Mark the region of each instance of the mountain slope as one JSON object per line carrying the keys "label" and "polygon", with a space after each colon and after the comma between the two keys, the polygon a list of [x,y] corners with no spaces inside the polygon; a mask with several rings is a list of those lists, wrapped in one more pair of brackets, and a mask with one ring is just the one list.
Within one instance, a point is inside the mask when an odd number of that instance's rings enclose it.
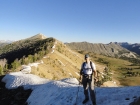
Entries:
{"label": "mountain slope", "polygon": [[[66,45],[56,39],[52,38],[45,38],[44,40],[44,36],[41,35],[43,34],[40,34],[36,35],[26,39],[17,41],[6,46],[0,49],[0,54],[1,52],[0,59],[6,58],[8,61],[8,65],[9,69],[12,69],[12,71],[17,71],[22,70],[20,71],[26,72],[25,68],[26,69],[31,69],[26,73],[31,73],[36,75],[50,79],[57,80],[70,77],[74,77],[79,78],[79,74],[82,63],[84,60],[84,55],[76,52],[67,47]],[[98,64],[94,63],[97,65],[98,70],[102,70],[104,67],[104,65]],[[43,36],[43,40],[42,38]]]}
{"label": "mountain slope", "polygon": [[[55,80],[59,80],[64,78],[73,77],[79,78],[79,74],[81,67],[82,63],[84,60],[84,55],[76,52],[72,50],[64,44],[61,42],[57,40],[56,40],[52,48],[52,52],[49,53],[40,60],[41,63],[36,67],[32,67],[32,71],[31,73],[38,75],[41,77],[45,77],[46,78]],[[102,71],[103,71],[103,70],[105,66],[104,64],[100,64],[96,62],[95,61],[93,58],[92,60],[96,65],[97,70]]]}
{"label": "mountain slope", "polygon": [[70,48],[74,50],[78,50],[92,52],[99,54],[100,54],[113,57],[125,57],[136,58],[138,55],[132,52],[131,52],[128,50],[124,48],[119,45],[114,43],[104,44],[98,43],[100,44],[96,44],[85,42],[74,42],[72,43],[66,43],[66,45],[70,47]]}
{"label": "mountain slope", "polygon": [[131,44],[130,44],[126,42],[118,43],[117,41],[116,44],[118,44],[127,49],[140,55],[140,44],[139,43]]}
{"label": "mountain slope", "polygon": [[39,52],[40,51],[44,50],[48,52],[49,52],[49,51],[53,44],[55,40],[54,38],[48,38],[42,39],[42,35],[35,35],[37,36],[33,36],[33,37],[22,40],[17,41],[7,45],[0,48],[0,59],[4,59],[5,58],[7,59],[9,64],[13,62],[14,60],[18,58],[19,59],[20,59],[24,56],[26,57],[31,54],[31,55],[35,55],[34,54]]}
{"label": "mountain slope", "polygon": [[[40,60],[44,63],[37,65],[39,66],[37,68],[33,67],[32,69],[32,73],[40,76],[43,77],[51,79],[57,80],[70,77],[74,77],[79,78],[79,74],[82,62],[84,61],[84,55],[78,53],[74,51],[73,51],[70,49],[65,45],[61,42],[57,40],[56,41],[52,48],[52,52],[43,57],[44,58]],[[97,67],[101,66],[99,67],[102,67],[97,70],[101,70],[103,65],[98,65],[97,63]],[[38,68],[38,71],[37,69]]]}

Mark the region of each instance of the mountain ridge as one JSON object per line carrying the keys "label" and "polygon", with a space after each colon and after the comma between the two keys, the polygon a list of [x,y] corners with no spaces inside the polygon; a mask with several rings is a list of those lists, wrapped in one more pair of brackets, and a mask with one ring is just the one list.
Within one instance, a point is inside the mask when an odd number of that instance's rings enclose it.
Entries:
{"label": "mountain ridge", "polygon": [[118,44],[123,47],[129,50],[138,54],[139,56],[140,54],[140,43],[133,43],[133,44],[126,42],[116,42],[116,44]]}
{"label": "mountain ridge", "polygon": [[70,43],[67,43],[65,44],[71,48],[71,49],[76,50],[85,50],[87,51],[96,53],[108,56],[115,57],[120,57],[118,58],[122,57],[126,57],[135,58],[139,56],[135,53],[130,51],[125,48],[124,48],[118,44],[112,43],[112,42],[108,44],[104,44],[100,43],[96,44],[85,42],[74,42]]}

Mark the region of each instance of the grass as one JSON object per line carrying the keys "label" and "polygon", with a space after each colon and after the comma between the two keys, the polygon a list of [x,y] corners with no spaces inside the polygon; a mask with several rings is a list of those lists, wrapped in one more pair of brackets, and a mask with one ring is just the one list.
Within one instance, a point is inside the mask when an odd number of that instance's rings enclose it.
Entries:
{"label": "grass", "polygon": [[[54,52],[47,55],[48,56],[49,56],[48,58],[44,58],[42,59],[44,63],[39,65],[38,68],[38,69],[33,68],[32,73],[49,79],[58,80],[65,78],[67,78],[74,77],[78,79],[80,77],[75,73],[79,73],[80,71],[81,65],[84,60],[84,54],[85,54],[89,52],[85,52],[81,54],[75,51],[72,51],[64,45],[59,43],[58,43]],[[107,65],[113,74],[112,77],[117,81],[119,81],[120,85],[127,86],[133,86],[140,85],[140,77],[130,77],[124,78],[124,75],[126,72],[125,68],[132,68],[134,72],[138,71],[139,73],[140,69],[140,66],[132,66],[132,63],[128,62],[128,61],[111,57],[109,57],[93,53],[89,53],[92,61],[96,64],[96,67],[101,73]],[[72,75],[72,76],[70,75],[71,73]],[[103,61],[100,61],[101,60]]]}
{"label": "grass", "polygon": [[120,81],[121,81],[121,85],[126,86],[136,86],[140,85],[140,77],[131,77],[123,78],[125,77],[121,77],[117,79]]}
{"label": "grass", "polygon": [[[32,73],[41,76],[39,77],[44,77],[49,79],[58,80],[65,78],[75,77],[78,78],[80,77],[76,74],[76,72],[79,73],[81,65],[83,61],[83,59],[80,59],[85,57],[83,55],[73,51],[71,51],[63,44],[58,43],[56,46],[54,53],[47,54],[46,56],[50,56],[46,58],[44,58],[41,60],[45,63],[39,65],[38,68],[38,69],[33,68]],[[70,75],[71,73],[72,75],[72,76]]]}
{"label": "grass", "polygon": [[[123,75],[127,73],[127,69],[132,68],[132,72],[140,72],[139,66],[132,66],[132,63],[125,60],[115,58],[103,56],[104,55],[97,55],[96,53],[96,58],[94,55],[94,60],[95,58],[97,62],[99,58],[104,59],[102,60],[109,63],[104,65],[107,65],[105,66],[109,65],[109,67],[113,73],[112,77],[117,80],[119,81],[121,86],[135,86],[140,85],[140,76],[138,77],[126,77],[125,79],[125,75]],[[99,62],[101,64],[105,62]]]}

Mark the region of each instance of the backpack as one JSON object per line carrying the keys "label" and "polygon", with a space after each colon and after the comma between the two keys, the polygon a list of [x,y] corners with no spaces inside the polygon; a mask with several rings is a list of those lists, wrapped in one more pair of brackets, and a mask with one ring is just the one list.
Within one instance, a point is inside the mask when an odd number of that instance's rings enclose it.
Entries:
{"label": "backpack", "polygon": [[[92,70],[92,74],[90,75],[92,75],[94,70],[92,64],[91,60],[90,62],[90,66]],[[84,62],[82,66],[83,69],[86,62]],[[83,72],[82,70],[82,74],[85,74]]]}

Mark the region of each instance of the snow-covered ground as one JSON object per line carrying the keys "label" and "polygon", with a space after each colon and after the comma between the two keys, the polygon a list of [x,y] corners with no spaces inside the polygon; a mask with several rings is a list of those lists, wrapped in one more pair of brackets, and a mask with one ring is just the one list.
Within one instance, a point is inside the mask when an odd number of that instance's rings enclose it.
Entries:
{"label": "snow-covered ground", "polygon": [[[33,90],[30,96],[27,101],[29,105],[82,105],[82,101],[84,100],[83,87],[78,85],[79,84],[76,78],[69,78],[58,81],[54,81],[38,77],[38,76],[31,74],[25,74],[21,72],[16,72],[8,74],[1,80],[6,83],[6,88],[11,89],[16,88],[23,85],[24,89],[31,89]],[[136,86],[134,87],[109,87],[95,88],[96,94],[97,105],[128,105],[132,102],[133,102],[135,98],[140,96],[140,86]],[[90,100],[86,105],[92,105]],[[78,98],[77,96],[78,94]]]}
{"label": "snow-covered ground", "polygon": [[30,63],[27,65],[22,65],[22,69],[20,71],[25,74],[27,73],[31,73],[31,67],[33,66],[37,68],[39,64],[43,64],[44,63],[41,59],[40,63]]}
{"label": "snow-covered ground", "polygon": [[22,65],[22,69],[21,72],[24,73],[30,73],[31,71],[31,66],[26,65]]}

